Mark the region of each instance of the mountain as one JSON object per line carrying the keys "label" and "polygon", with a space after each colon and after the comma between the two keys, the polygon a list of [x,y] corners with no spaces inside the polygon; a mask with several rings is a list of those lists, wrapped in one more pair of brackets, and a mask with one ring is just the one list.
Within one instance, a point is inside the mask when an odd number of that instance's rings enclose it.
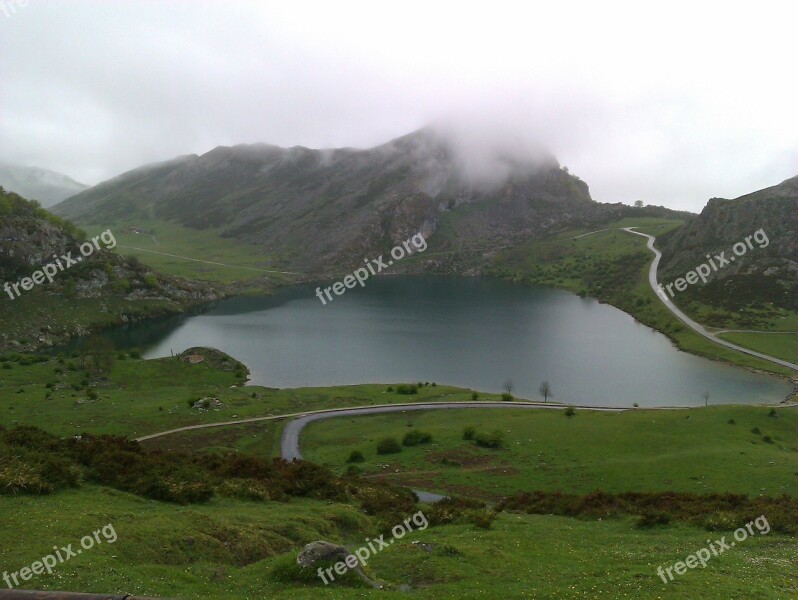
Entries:
{"label": "mountain", "polygon": [[111,251],[117,244],[111,232],[101,234],[94,245],[74,224],[63,220],[16,194],[0,188],[0,283],[0,351],[11,349],[28,351],[61,344],[75,336],[86,335],[95,329],[156,316],[180,313],[190,306],[218,299],[223,294],[206,283],[196,283],[154,272],[133,258],[125,258]]}
{"label": "mountain", "polygon": [[37,200],[44,207],[50,207],[73,195],[86,190],[89,186],[80,183],[63,174],[41,168],[17,165],[6,163],[0,163],[0,186],[23,197]]}
{"label": "mountain", "polygon": [[[793,310],[798,308],[798,175],[777,185],[730,200],[718,198],[710,199],[700,215],[661,240],[663,256],[660,265],[659,282],[671,281],[702,264],[707,264],[711,270],[708,284],[688,287],[686,298],[696,298],[734,310],[755,304],[771,303],[775,306]],[[722,259],[716,258],[721,252],[725,253]],[[715,263],[713,267],[706,255]]]}
{"label": "mountain", "polygon": [[266,144],[218,147],[201,156],[191,155],[130,171],[78,194],[55,207],[53,211],[83,226],[133,226],[167,220],[197,230],[211,228],[239,241],[252,244],[287,268],[315,273],[334,267],[361,265],[364,257],[379,255],[421,230],[438,251],[487,251],[572,226],[589,225],[622,214],[621,205],[602,205],[592,201],[587,185],[558,164],[557,159],[543,151],[466,143],[446,131],[426,128],[370,149],[343,149],[315,150],[302,147],[283,148]]}

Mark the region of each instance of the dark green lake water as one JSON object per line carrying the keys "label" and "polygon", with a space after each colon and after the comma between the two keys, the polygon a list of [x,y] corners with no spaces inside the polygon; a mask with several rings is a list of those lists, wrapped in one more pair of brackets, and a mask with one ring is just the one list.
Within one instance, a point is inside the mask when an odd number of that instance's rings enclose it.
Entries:
{"label": "dark green lake water", "polygon": [[147,345],[146,357],[167,356],[193,346],[214,346],[232,355],[252,368],[252,383],[273,387],[315,386],[372,382],[439,382],[499,393],[506,378],[513,379],[515,396],[537,400],[540,381],[549,380],[556,401],[589,405],[691,406],[704,404],[702,393],[709,390],[711,403],[760,403],[781,401],[791,389],[787,383],[677,351],[666,337],[644,326],[619,309],[561,291],[511,284],[495,280],[423,277],[374,279],[323,306],[310,287],[300,286],[282,290],[273,297],[233,298],[202,314],[133,327],[114,334],[120,345]]}

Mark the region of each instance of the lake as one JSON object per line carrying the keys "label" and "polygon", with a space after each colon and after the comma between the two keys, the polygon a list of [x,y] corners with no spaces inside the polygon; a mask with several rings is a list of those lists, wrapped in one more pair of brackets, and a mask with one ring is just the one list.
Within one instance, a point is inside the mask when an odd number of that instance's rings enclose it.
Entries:
{"label": "lake", "polygon": [[704,390],[710,393],[710,403],[770,403],[780,401],[792,390],[789,384],[774,377],[758,375],[678,351],[668,339],[614,307],[558,290],[512,284],[498,280],[420,276],[375,278],[322,306],[309,285],[284,288],[273,296],[242,297],[226,300],[203,313],[132,326],[112,333],[119,347],[145,346],[145,358],[168,356],[192,346],[213,346],[228,353],[251,367],[251,383],[272,387],[320,386],[374,382],[438,382],[498,393],[506,380],[512,379],[514,396],[537,400],[541,381],[549,381],[555,401],[588,405],[629,406],[702,406]]}

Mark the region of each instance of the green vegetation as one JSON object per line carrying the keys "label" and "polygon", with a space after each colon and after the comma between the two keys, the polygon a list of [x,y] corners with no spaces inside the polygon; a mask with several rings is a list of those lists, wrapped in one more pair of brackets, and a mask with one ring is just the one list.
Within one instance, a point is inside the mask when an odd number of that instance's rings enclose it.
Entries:
{"label": "green vegetation", "polygon": [[793,362],[798,362],[798,334],[792,333],[760,333],[740,332],[720,333],[719,337],[741,346],[771,355],[786,360]]}
{"label": "green vegetation", "polygon": [[428,444],[432,442],[432,437],[429,433],[416,430],[405,433],[402,441],[402,445],[409,447],[417,446],[423,444]]}
{"label": "green vegetation", "polygon": [[379,441],[376,448],[377,454],[382,455],[392,454],[396,454],[402,451],[402,447],[396,439],[392,437],[385,437]]}
{"label": "green vegetation", "polygon": [[[84,432],[123,435],[136,437],[189,425],[286,414],[302,411],[406,402],[409,397],[385,392],[385,384],[374,384],[320,388],[279,389],[240,385],[246,376],[240,369],[222,370],[212,368],[207,363],[191,364],[176,357],[144,361],[133,357],[134,351],[114,361],[109,374],[97,375],[87,371],[80,356],[41,357],[33,361],[25,355],[7,354],[0,360],[8,369],[0,368],[0,425],[35,425],[57,435],[72,435]],[[168,448],[193,447],[198,439],[203,441],[198,445],[240,450],[254,448],[271,452],[276,429],[262,422],[246,426],[188,432],[163,439]],[[467,401],[472,391],[443,385],[418,388],[412,401]],[[219,400],[207,410],[189,408],[204,397]],[[91,401],[87,398],[87,388],[96,390],[98,399]],[[484,394],[484,400],[498,400],[498,394]],[[250,431],[250,436],[240,437],[238,431]]]}
{"label": "green vegetation", "polygon": [[259,290],[272,288],[277,284],[293,281],[292,275],[275,272],[282,270],[267,256],[263,256],[262,249],[220,235],[220,231],[213,229],[193,229],[166,221],[157,221],[128,219],[114,222],[101,227],[84,224],[86,231],[92,234],[111,228],[118,243],[117,252],[126,256],[133,256],[145,264],[161,272],[180,277],[226,284],[241,283],[247,288]]}
{"label": "green vegetation", "polygon": [[[414,413],[415,427],[431,433],[435,442],[419,451],[401,453],[392,457],[390,471],[382,471],[369,456],[362,466],[366,474],[374,474],[398,484],[441,493],[458,493],[497,499],[508,494],[532,490],[586,494],[598,490],[609,492],[630,492],[671,491],[697,493],[782,494],[798,495],[798,412],[793,408],[776,409],[777,418],[769,415],[769,407],[721,406],[686,410],[630,410],[615,414],[581,410],[575,418],[566,419],[560,410],[496,409],[428,411]],[[402,415],[383,414],[309,424],[303,434],[303,455],[309,460],[334,467],[345,462],[347,444],[369,445],[386,436],[394,435],[404,427]],[[500,431],[505,441],[501,450],[482,448],[471,442],[480,433],[471,425],[476,417]],[[770,436],[774,443],[766,443],[764,436]]]}

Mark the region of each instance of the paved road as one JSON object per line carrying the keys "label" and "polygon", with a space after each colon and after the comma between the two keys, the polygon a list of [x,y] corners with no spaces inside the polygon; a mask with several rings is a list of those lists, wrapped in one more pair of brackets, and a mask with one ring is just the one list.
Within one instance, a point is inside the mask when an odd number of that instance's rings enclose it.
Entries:
{"label": "paved road", "polygon": [[[423,410],[479,408],[506,409],[565,409],[566,405],[525,402],[476,401],[478,402],[445,402],[374,406],[328,411],[320,411],[300,417],[292,421],[284,428],[281,443],[281,456],[286,460],[302,459],[299,441],[300,435],[305,426],[312,422],[331,418]],[[577,409],[612,412],[621,412],[629,409],[618,407],[594,407],[582,406]]]}
{"label": "paved road", "polygon": [[[565,405],[535,403],[487,401],[483,402],[448,402],[388,405],[331,411],[322,411],[295,419],[287,424],[283,431],[281,443],[281,455],[286,460],[302,460],[300,448],[300,435],[305,426],[312,422],[323,420],[331,418],[423,410],[479,408],[506,409],[565,409]],[[420,502],[431,503],[443,500],[445,496],[420,490],[413,490]],[[628,410],[624,408],[594,407],[578,407],[581,409],[616,412]]]}
{"label": "paved road", "polygon": [[668,309],[678,318],[692,329],[705,338],[724,347],[766,360],[773,363],[798,371],[798,364],[793,363],[742,347],[727,341],[708,331],[701,325],[684,314],[665,294],[660,292],[657,276],[657,270],[662,254],[654,247],[655,237],[650,235],[635,231],[631,228],[623,228],[625,231],[648,238],[647,247],[656,255],[649,269],[649,282],[656,295],[660,298]]}

